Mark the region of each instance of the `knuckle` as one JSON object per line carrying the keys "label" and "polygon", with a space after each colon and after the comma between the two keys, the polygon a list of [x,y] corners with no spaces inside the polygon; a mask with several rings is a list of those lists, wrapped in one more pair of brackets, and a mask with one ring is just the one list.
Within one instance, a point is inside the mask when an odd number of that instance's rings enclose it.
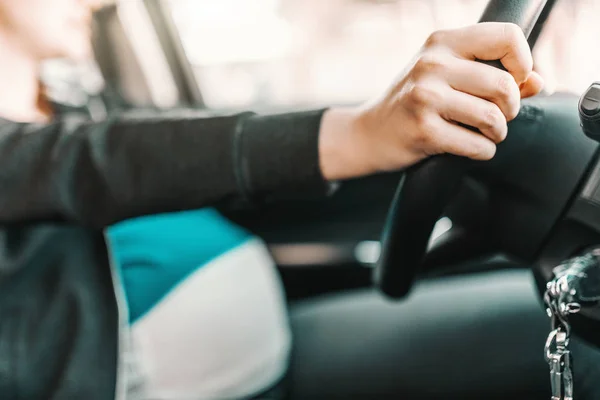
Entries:
{"label": "knuckle", "polygon": [[442,43],[444,38],[447,34],[448,33],[444,30],[437,30],[430,34],[427,38],[425,42],[425,47],[427,48],[434,47]]}
{"label": "knuckle", "polygon": [[418,128],[418,133],[415,142],[418,148],[425,149],[430,149],[435,145],[436,141],[436,129],[432,116],[428,113],[424,113],[419,114],[417,118]]}
{"label": "knuckle", "polygon": [[431,73],[439,72],[444,66],[443,58],[431,51],[423,54],[418,58],[415,64],[414,70],[418,76],[422,76]]}
{"label": "knuckle", "polygon": [[431,86],[424,83],[416,83],[412,88],[410,92],[410,98],[414,106],[422,109],[430,107],[438,102],[440,97],[438,93]]}
{"label": "knuckle", "polygon": [[511,121],[515,119],[519,113],[520,111],[520,101],[518,98],[516,101],[511,103],[508,108],[506,113],[506,117],[507,121]]}
{"label": "knuckle", "polygon": [[502,36],[505,41],[506,45],[510,48],[514,48],[518,46],[518,42],[524,38],[524,34],[520,27],[512,22],[503,24]]}
{"label": "knuckle", "polygon": [[506,137],[507,133],[507,128],[506,121],[505,117],[499,109],[498,107],[492,106],[484,114],[484,116],[481,129],[491,134],[491,138],[494,142],[498,143],[503,141]]}
{"label": "knuckle", "polygon": [[497,107],[491,106],[483,113],[480,129],[492,130],[500,126],[501,122],[502,115],[500,111]]}
{"label": "knuckle", "polygon": [[519,79],[525,79],[533,68],[533,59],[530,52],[524,50],[529,48],[527,40],[521,28],[512,23],[507,23],[503,25],[503,42],[506,47],[505,51],[508,53],[518,54],[519,66],[520,70],[514,72]]}
{"label": "knuckle", "polygon": [[498,133],[497,143],[500,143],[504,141],[507,137],[508,132],[508,128],[506,124],[502,124],[500,129]]}
{"label": "knuckle", "polygon": [[508,102],[512,101],[512,97],[517,96],[518,88],[515,83],[513,76],[506,72],[501,74],[496,84],[496,95],[499,100],[503,101]]}

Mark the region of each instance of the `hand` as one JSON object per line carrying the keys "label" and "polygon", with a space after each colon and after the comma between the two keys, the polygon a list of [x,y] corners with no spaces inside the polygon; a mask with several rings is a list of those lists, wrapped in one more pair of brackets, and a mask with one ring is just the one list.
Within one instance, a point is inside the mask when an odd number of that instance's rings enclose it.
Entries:
{"label": "hand", "polygon": [[[383,171],[403,169],[431,155],[449,153],[478,160],[488,160],[494,156],[497,144],[504,140],[507,134],[507,122],[515,118],[519,112],[521,99],[539,93],[544,85],[541,77],[532,71],[533,61],[526,37],[517,25],[504,23],[482,23],[460,29],[435,32],[430,36],[413,62],[383,96],[358,108],[332,108],[325,113],[321,126],[319,149],[323,174],[327,179],[334,180],[355,177]],[[501,60],[507,72],[476,61],[481,60]],[[459,125],[459,123],[477,128],[478,133]]]}

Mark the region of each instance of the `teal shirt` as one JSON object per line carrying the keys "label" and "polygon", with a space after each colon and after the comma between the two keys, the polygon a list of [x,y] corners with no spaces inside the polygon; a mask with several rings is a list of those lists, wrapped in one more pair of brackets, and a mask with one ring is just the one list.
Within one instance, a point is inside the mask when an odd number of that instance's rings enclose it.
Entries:
{"label": "teal shirt", "polygon": [[198,210],[148,216],[124,221],[110,227],[107,231],[113,258],[117,263],[129,309],[130,322],[133,323],[154,307],[165,296],[187,277],[207,263],[252,238],[251,234],[227,220],[214,209],[207,208]]}

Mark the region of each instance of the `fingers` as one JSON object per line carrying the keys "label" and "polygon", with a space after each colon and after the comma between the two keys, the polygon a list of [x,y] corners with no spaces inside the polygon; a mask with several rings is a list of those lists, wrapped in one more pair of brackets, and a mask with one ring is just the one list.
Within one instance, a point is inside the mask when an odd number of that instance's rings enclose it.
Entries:
{"label": "fingers", "polygon": [[[532,60],[528,45],[520,29],[514,25],[501,23],[486,23],[456,30],[436,32],[428,42],[429,47],[414,66],[419,78],[419,71],[424,71],[424,75],[436,74],[444,80],[454,89],[492,102],[498,106],[507,121],[514,119],[519,112],[521,98],[530,97],[539,93],[543,86],[543,81],[539,75],[532,71]],[[508,72],[473,60],[478,59],[497,58],[501,59],[508,68]]]}
{"label": "fingers", "polygon": [[476,128],[491,141],[495,143],[501,143],[506,137],[508,129],[507,125],[506,118],[500,108],[495,104],[489,101],[455,90],[448,89],[447,100],[444,104],[444,108],[440,110],[440,115],[445,119],[451,122],[456,122]]}
{"label": "fingers", "polygon": [[[500,109],[505,117],[505,119],[509,121],[515,118],[519,111],[520,107],[520,100],[521,96],[519,87],[512,76],[507,72],[481,63],[454,58],[452,62],[454,65],[448,68],[447,77],[448,84],[455,90],[488,100],[496,104]],[[532,87],[524,86],[524,90],[531,91],[536,90]]]}
{"label": "fingers", "polygon": [[436,154],[447,153],[470,158],[476,160],[489,160],[493,158],[496,151],[496,147],[495,143],[485,136],[445,120],[438,115],[432,114],[423,133],[425,138],[426,147],[424,150],[428,155]]}
{"label": "fingers", "polygon": [[441,31],[434,33],[430,38],[425,46],[435,46],[439,44],[446,46],[459,57],[470,60],[500,60],[503,65],[519,85],[528,78],[533,68],[533,61],[530,49],[522,30],[516,24],[488,22],[490,23],[482,23],[455,30]]}

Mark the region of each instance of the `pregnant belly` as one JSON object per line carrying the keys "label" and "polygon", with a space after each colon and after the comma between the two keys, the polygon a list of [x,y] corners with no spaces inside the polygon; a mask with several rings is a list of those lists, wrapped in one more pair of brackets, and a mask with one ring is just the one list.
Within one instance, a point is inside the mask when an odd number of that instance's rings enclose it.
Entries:
{"label": "pregnant belly", "polygon": [[[187,215],[183,213],[173,214],[168,221],[159,219],[137,220],[114,227],[108,234],[115,257],[118,261],[125,294],[132,314],[130,321],[131,354],[135,360],[136,390],[141,397],[168,399],[221,399],[242,398],[262,391],[277,382],[286,371],[291,343],[283,290],[270,255],[262,242],[246,233],[213,211],[202,210]],[[173,240],[173,228],[179,231],[177,240]],[[204,233],[198,232],[199,225],[204,228]]]}

